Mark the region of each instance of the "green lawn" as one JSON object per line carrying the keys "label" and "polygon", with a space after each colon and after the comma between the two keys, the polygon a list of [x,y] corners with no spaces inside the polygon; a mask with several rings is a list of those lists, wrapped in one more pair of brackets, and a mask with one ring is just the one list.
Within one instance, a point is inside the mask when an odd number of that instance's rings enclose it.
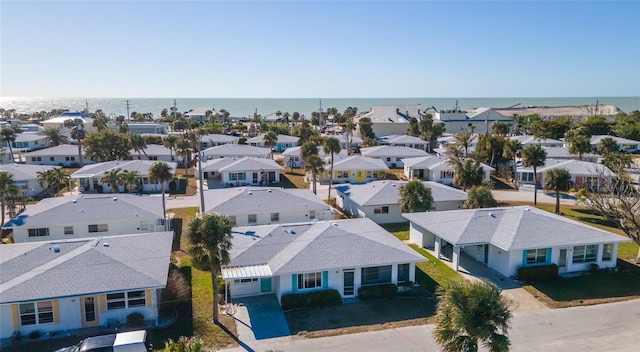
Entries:
{"label": "green lawn", "polygon": [[434,257],[425,250],[414,244],[409,245],[428,260],[425,262],[416,263],[416,282],[431,292],[435,292],[437,288],[444,285],[453,280],[462,278],[462,276],[444,263]]}
{"label": "green lawn", "polygon": [[293,173],[289,173],[289,167],[285,170],[287,171],[280,174],[280,182],[282,187],[286,188],[290,188],[309,189],[309,184],[304,182],[305,171],[302,169],[293,169]]}
{"label": "green lawn", "polygon": [[409,240],[409,224],[407,221],[406,223],[402,223],[384,224],[380,226],[383,227],[383,228],[393,234],[394,236],[403,241]]}

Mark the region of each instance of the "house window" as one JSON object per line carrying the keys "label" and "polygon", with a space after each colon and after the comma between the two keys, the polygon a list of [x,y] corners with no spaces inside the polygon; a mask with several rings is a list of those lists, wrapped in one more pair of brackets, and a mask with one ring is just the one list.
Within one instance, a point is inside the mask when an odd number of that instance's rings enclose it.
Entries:
{"label": "house window", "polygon": [[240,172],[236,173],[229,173],[229,179],[233,181],[241,180],[245,180],[245,176],[244,172]]}
{"label": "house window", "polygon": [[603,248],[602,261],[608,261],[612,260],[613,246],[612,242],[607,244],[603,244]]}
{"label": "house window", "polygon": [[337,171],[337,178],[349,178],[349,172],[347,171]]}
{"label": "house window", "polygon": [[378,178],[378,172],[376,171],[367,171],[367,178],[376,179]]}
{"label": "house window", "polygon": [[311,210],[309,214],[309,218],[311,219],[315,219],[316,218],[316,214],[315,210]]}
{"label": "house window", "polygon": [[55,157],[49,157],[50,161],[55,161]]}
{"label": "house window", "polygon": [[243,278],[241,279],[235,279],[234,282],[236,284],[242,284],[246,283],[257,282],[258,280],[258,278]]}
{"label": "house window", "polygon": [[371,285],[380,284],[391,283],[392,265],[386,265],[388,266],[371,267],[361,268],[361,277],[362,285]]}
{"label": "house window", "polygon": [[588,245],[584,246],[573,246],[573,263],[588,263],[596,261],[597,253],[597,245]]}
{"label": "house window", "polygon": [[389,208],[388,206],[384,206],[380,208],[374,208],[374,214],[381,214],[379,213],[385,214],[389,213]]}
{"label": "house window", "polygon": [[144,231],[148,230],[148,222],[146,221],[141,221],[140,224],[140,230]]}
{"label": "house window", "polygon": [[547,249],[534,249],[530,250],[527,250],[526,260],[526,264],[539,264],[546,263],[546,261]]}
{"label": "house window", "polygon": [[138,290],[140,291],[135,291],[112,293],[106,295],[106,304],[108,310],[113,310],[130,308],[137,307],[141,307],[146,305],[146,296],[144,290]]}
{"label": "house window", "polygon": [[54,323],[54,319],[53,306],[52,301],[40,301],[42,302],[19,304],[19,311],[20,325],[24,326],[50,323]]}
{"label": "house window", "polygon": [[391,162],[392,158],[391,157],[387,157],[386,160],[387,162]]}
{"label": "house window", "polygon": [[271,221],[279,221],[279,213],[271,213]]}
{"label": "house window", "polygon": [[406,263],[407,264],[398,264],[397,272],[397,282],[400,283],[404,282],[408,282],[410,277],[410,264]]}
{"label": "house window", "polygon": [[230,215],[232,216],[228,216],[230,225],[232,226],[236,226],[237,225],[236,220],[236,216],[234,215]]}
{"label": "house window", "polygon": [[259,183],[258,182],[258,174],[259,173],[256,172],[252,173],[252,182],[255,184]]}
{"label": "house window", "polygon": [[65,226],[64,229],[64,234],[67,235],[72,235],[74,234],[74,230],[73,226]]}
{"label": "house window", "polygon": [[31,157],[31,161],[33,162],[37,161],[36,157]]}
{"label": "house window", "polygon": [[96,224],[94,225],[88,225],[88,232],[90,233],[103,232],[107,232],[108,230],[108,225],[106,224]]}
{"label": "house window", "polygon": [[453,178],[454,176],[454,172],[452,171],[441,171],[440,178],[443,179]]}
{"label": "house window", "polygon": [[298,289],[307,289],[319,287],[322,287],[322,272],[315,272],[317,273],[297,274],[298,280]]}
{"label": "house window", "polygon": [[153,161],[158,160],[158,157],[156,156],[148,156],[148,160],[152,160]]}
{"label": "house window", "polygon": [[248,217],[248,223],[257,223],[257,214],[249,214]]}
{"label": "house window", "polygon": [[147,177],[142,177],[142,184],[149,184],[149,178]]}
{"label": "house window", "polygon": [[65,159],[67,161],[75,161],[75,157],[71,156],[66,156]]}
{"label": "house window", "polygon": [[49,229],[47,228],[38,228],[34,229],[29,229],[28,232],[28,237],[42,237],[49,236]]}

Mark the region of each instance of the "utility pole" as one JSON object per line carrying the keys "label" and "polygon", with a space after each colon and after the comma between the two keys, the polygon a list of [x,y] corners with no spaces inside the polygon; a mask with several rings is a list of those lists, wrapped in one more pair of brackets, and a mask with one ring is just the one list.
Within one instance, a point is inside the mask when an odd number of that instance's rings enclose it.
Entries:
{"label": "utility pole", "polygon": [[204,185],[203,178],[202,165],[201,160],[205,153],[201,151],[201,143],[199,131],[197,131],[196,142],[198,154],[198,172],[199,176],[200,196],[200,212],[201,216],[205,212],[204,189],[203,190]]}
{"label": "utility pole", "polygon": [[322,128],[320,127],[324,126],[324,124],[322,120],[323,111],[322,108],[322,103],[320,98],[319,100],[319,106],[318,113],[319,113],[318,117],[320,125],[323,125],[319,127]]}
{"label": "utility pole", "polygon": [[174,98],[174,107],[173,111],[174,119],[174,123],[177,119],[177,112],[176,101]]}
{"label": "utility pole", "polygon": [[88,100],[85,99],[85,114],[88,115],[89,113],[88,104]]}
{"label": "utility pole", "polygon": [[130,115],[129,111],[130,107],[129,100],[126,100],[126,105],[127,117],[127,121],[130,122]]}

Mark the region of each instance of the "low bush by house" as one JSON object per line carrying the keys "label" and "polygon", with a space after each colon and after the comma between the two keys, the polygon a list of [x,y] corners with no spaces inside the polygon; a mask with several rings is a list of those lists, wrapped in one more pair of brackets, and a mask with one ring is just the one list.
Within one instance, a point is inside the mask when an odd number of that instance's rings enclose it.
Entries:
{"label": "low bush by house", "polygon": [[366,286],[358,288],[358,298],[364,301],[369,300],[385,298],[389,298],[397,296],[398,290],[397,285],[393,284],[381,284],[383,285]]}
{"label": "low bush by house", "polygon": [[558,275],[558,266],[555,264],[546,265],[532,266],[522,267],[518,269],[518,277],[519,279],[527,282],[544,280],[556,278]]}
{"label": "low bush by house", "polygon": [[340,304],[342,301],[340,294],[336,289],[329,289],[327,290],[316,291],[305,293],[298,293],[283,295],[281,299],[281,305],[284,310],[287,310],[299,308],[305,308]]}

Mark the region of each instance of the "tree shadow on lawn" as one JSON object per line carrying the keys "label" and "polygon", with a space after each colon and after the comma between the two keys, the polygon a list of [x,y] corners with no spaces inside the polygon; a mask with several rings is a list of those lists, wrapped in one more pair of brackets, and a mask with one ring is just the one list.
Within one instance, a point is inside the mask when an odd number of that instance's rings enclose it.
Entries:
{"label": "tree shadow on lawn", "polygon": [[385,299],[350,303],[334,306],[310,308],[288,311],[284,313],[292,335],[300,334],[309,337],[316,337],[375,330],[404,326],[426,324],[435,313],[435,299],[422,297],[397,297]]}

